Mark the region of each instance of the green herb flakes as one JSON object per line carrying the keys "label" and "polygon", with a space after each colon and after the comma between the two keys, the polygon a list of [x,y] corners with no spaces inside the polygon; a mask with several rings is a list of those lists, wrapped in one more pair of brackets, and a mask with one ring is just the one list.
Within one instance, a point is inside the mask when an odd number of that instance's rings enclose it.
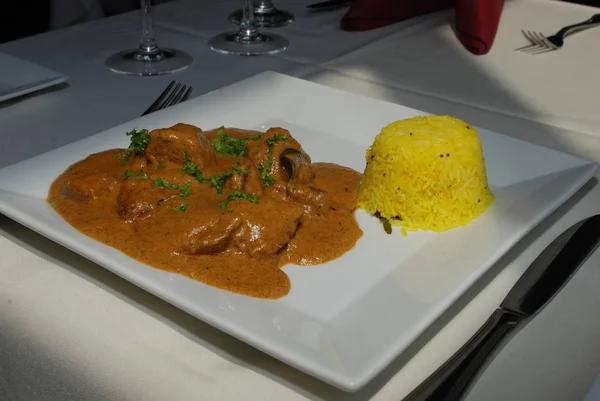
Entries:
{"label": "green herb flakes", "polygon": [[277,142],[280,141],[286,141],[290,138],[285,134],[279,133],[268,138],[265,142],[268,146],[272,146],[273,145]]}
{"label": "green herb flakes", "polygon": [[223,188],[229,178],[233,175],[234,171],[223,171],[221,172],[208,178],[208,182],[217,190],[217,195],[222,195]]}
{"label": "green herb flakes", "polygon": [[190,188],[191,182],[186,182],[185,184],[179,187],[180,191],[179,195],[183,198],[185,199],[189,197],[192,193],[192,191]]}
{"label": "green herb flakes", "polygon": [[267,156],[266,167],[261,163],[257,164],[257,168],[260,174],[261,181],[266,188],[274,184],[275,178],[269,174],[272,168],[273,162],[272,150],[270,146],[267,152]]}
{"label": "green herb flakes", "polygon": [[250,170],[240,168],[240,163],[236,161],[232,167],[232,169],[235,173],[247,175],[250,174]]}
{"label": "green herb flakes", "polygon": [[126,171],[125,169],[125,177],[126,179],[131,178],[138,178],[140,179],[149,180],[150,178],[147,173],[146,173],[142,170],[136,173],[131,171],[127,169]]}
{"label": "green herb flakes", "polygon": [[191,162],[190,155],[188,152],[184,151],[184,163],[183,167],[179,169],[179,171],[193,176],[198,182],[202,183],[206,183],[206,178],[203,174],[201,170],[198,166]]}
{"label": "green herb flakes", "polygon": [[180,189],[179,185],[172,183],[170,183],[159,176],[154,180],[153,187],[169,188],[176,189]]}
{"label": "green herb flakes", "polygon": [[246,156],[247,152],[246,147],[246,142],[242,139],[237,139],[231,136],[226,134],[224,127],[220,127],[218,134],[213,143],[216,152],[230,155],[236,157],[242,157]]}
{"label": "green herb flakes", "polygon": [[178,206],[176,206],[173,208],[175,212],[181,213],[186,211],[188,207],[188,206],[187,202],[184,201],[183,203]]}
{"label": "green herb flakes", "polygon": [[226,200],[220,202],[220,209],[226,209],[231,201],[240,200],[247,200],[255,204],[259,204],[259,198],[252,194],[248,193],[244,193],[239,190],[240,189],[236,189],[228,193]]}

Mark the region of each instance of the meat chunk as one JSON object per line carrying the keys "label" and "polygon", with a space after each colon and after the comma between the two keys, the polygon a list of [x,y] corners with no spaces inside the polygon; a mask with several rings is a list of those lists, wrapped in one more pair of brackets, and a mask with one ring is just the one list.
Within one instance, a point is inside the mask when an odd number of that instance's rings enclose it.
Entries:
{"label": "meat chunk", "polygon": [[228,213],[226,214],[206,214],[205,218],[199,218],[194,215],[194,219],[199,222],[186,234],[181,251],[181,252],[194,255],[207,254],[214,254],[224,251],[228,246],[234,233],[241,226],[241,218]]}
{"label": "meat chunk", "polygon": [[93,154],[86,158],[70,166],[57,182],[60,186],[54,194],[59,198],[68,199],[79,201],[95,200],[115,193],[119,190],[120,180],[110,168],[106,169],[105,164],[107,159],[117,165],[118,161],[115,156],[115,149]]}
{"label": "meat chunk", "polygon": [[275,254],[287,245],[297,230],[304,213],[304,208],[298,204],[283,204],[277,201],[269,200],[256,205],[242,202],[238,205],[230,204],[238,210],[242,221],[241,225],[234,238],[234,243],[237,249],[254,257],[267,256]]}
{"label": "meat chunk", "polygon": [[94,172],[86,173],[72,178],[64,182],[61,188],[61,196],[79,201],[94,200],[104,195],[117,191],[119,187],[119,181],[112,176],[108,176],[104,173],[95,171]]}
{"label": "meat chunk", "polygon": [[201,169],[216,163],[216,157],[214,149],[208,138],[204,135],[200,129],[194,126],[180,123],[169,128],[163,129],[156,129],[151,132],[151,138],[145,151],[145,156],[149,163],[156,166],[174,164],[179,165],[183,165],[185,158],[185,154],[189,155],[190,161],[197,165]]}
{"label": "meat chunk", "polygon": [[233,174],[227,184],[225,192],[237,189],[244,193],[250,193],[259,197],[263,195],[263,186],[260,179],[260,175],[255,166],[253,166],[246,161],[238,166],[239,170],[247,172],[242,174]]}
{"label": "meat chunk", "polygon": [[332,204],[332,197],[326,192],[317,188],[314,185],[311,184],[307,185],[295,185],[288,189],[288,196],[295,201],[304,205],[305,212],[309,214],[312,210],[325,209],[329,209]]}
{"label": "meat chunk", "polygon": [[117,210],[120,216],[126,220],[132,220],[143,217],[148,214],[158,205],[170,196],[176,196],[171,193],[167,193],[160,188],[152,188],[152,181],[139,179],[127,179],[122,182],[120,192],[117,198]]}

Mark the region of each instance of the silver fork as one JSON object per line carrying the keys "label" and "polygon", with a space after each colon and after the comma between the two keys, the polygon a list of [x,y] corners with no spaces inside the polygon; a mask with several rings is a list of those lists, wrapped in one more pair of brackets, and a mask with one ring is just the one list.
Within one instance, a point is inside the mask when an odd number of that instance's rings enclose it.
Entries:
{"label": "silver fork", "polygon": [[522,30],[521,31],[524,36],[531,44],[516,49],[514,50],[525,52],[531,54],[540,54],[560,49],[563,45],[566,37],[572,34],[600,25],[600,14],[596,14],[589,19],[585,21],[562,28],[554,35],[547,37],[541,33],[537,32]]}
{"label": "silver fork", "polygon": [[165,89],[159,96],[142,115],[143,116],[162,109],[169,107],[187,100],[190,95],[193,88],[190,85],[189,87],[185,85],[175,81],[171,81]]}

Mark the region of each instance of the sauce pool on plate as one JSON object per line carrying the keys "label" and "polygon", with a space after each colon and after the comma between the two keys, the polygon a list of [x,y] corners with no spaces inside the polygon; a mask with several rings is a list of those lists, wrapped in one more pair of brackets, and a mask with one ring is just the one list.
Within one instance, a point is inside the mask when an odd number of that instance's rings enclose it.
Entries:
{"label": "sauce pool on plate", "polygon": [[113,149],[91,155],[72,165],[52,183],[47,201],[68,223],[81,232],[150,266],[183,275],[221,289],[256,297],[276,299],[286,295],[290,289],[290,280],[280,268],[286,264],[317,265],[337,258],[352,248],[363,234],[354,217],[357,206],[357,189],[361,174],[349,168],[331,163],[314,163],[288,131],[281,128],[272,128],[264,133],[232,128],[204,131],[192,125],[178,124],[166,129],[130,131],[131,143],[128,149]]}

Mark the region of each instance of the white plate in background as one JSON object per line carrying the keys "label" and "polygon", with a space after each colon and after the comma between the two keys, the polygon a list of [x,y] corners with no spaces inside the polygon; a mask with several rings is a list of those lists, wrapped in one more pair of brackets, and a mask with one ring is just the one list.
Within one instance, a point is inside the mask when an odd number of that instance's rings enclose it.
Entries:
{"label": "white plate in background", "polygon": [[68,80],[67,76],[34,63],[0,52],[0,102],[53,86]]}

